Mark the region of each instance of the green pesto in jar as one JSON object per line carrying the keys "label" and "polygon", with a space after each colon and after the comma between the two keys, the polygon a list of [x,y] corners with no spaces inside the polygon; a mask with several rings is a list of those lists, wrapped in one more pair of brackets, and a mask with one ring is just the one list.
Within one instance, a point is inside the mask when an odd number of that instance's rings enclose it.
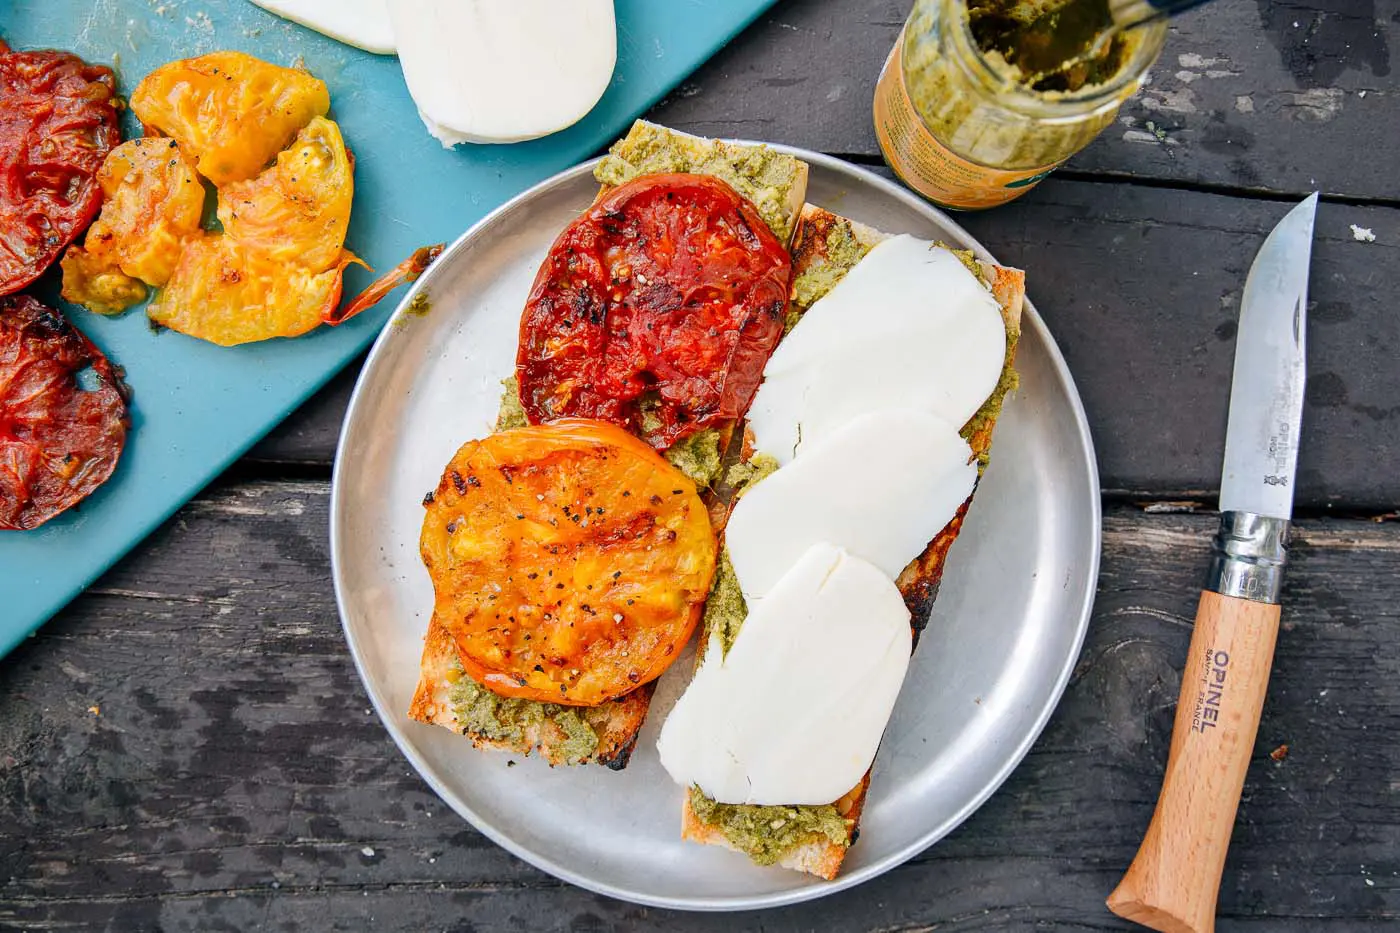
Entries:
{"label": "green pesto in jar", "polygon": [[661,173],[689,173],[709,175],[725,181],[754,206],[760,216],[783,245],[789,242],[796,218],[789,197],[802,172],[802,163],[794,157],[760,145],[741,145],[686,135],[639,119],[624,138],[616,142],[595,169],[594,177],[601,184],[609,186],[621,185],[641,175]]}
{"label": "green pesto in jar", "polygon": [[459,730],[488,740],[528,746],[539,741],[539,731],[550,723],[564,734],[564,741],[550,743],[550,758],[569,764],[581,763],[595,756],[599,745],[598,733],[586,717],[591,708],[577,708],[527,699],[502,697],[484,688],[457,666],[454,670],[456,678],[448,696]]}
{"label": "green pesto in jar", "polygon": [[[1054,39],[1056,18],[1066,15],[1066,3],[1041,0],[918,0],[901,37],[903,84],[912,106],[931,135],[954,154],[977,164],[1008,172],[1053,167],[1082,148],[1115,119],[1119,105],[1137,89],[1142,75],[1159,52],[1166,31],[1161,23],[1117,34],[1100,56],[1061,72],[1043,66],[1054,56],[1045,39]],[[1075,5],[1096,5],[1104,0],[1074,0]],[[1075,54],[1067,50],[1060,63],[1067,63]],[[1017,63],[1036,64],[1026,72]]]}
{"label": "green pesto in jar", "polygon": [[774,865],[792,850],[808,843],[827,842],[841,846],[849,845],[851,822],[843,818],[833,805],[805,806],[774,806],[717,803],[694,786],[690,790],[689,799],[692,810],[700,821],[721,831],[725,839],[760,865]]}

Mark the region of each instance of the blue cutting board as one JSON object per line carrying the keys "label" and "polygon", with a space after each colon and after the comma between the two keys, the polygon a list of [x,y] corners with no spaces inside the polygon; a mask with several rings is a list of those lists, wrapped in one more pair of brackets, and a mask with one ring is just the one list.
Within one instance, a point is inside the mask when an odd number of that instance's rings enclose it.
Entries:
{"label": "blue cutting board", "polygon": [[[423,129],[394,57],[366,54],[266,13],[245,0],[0,0],[0,35],[16,49],[58,47],[114,68],[124,97],[146,73],[164,62],[221,49],[238,49],[279,64],[301,63],[329,85],[334,116],[356,156],[355,198],[347,245],[378,270],[387,270],[420,245],[452,240],[489,211],[530,185],[595,153],[775,0],[616,0],[619,57],[611,85],[594,111],[576,126],[546,139],[506,146],[466,146],[447,151]],[[304,337],[224,349],[171,332],[153,333],[141,308],[109,319],[64,304],[69,317],[124,369],[133,392],[131,435],[115,475],[83,504],[32,532],[0,532],[0,657],[43,623],[327,381],[371,342],[397,303],[393,298],[339,328],[322,328]],[[356,293],[370,278],[355,268],[346,277],[346,295]],[[36,292],[56,304],[56,277],[50,274]],[[138,131],[128,114],[127,137]]]}

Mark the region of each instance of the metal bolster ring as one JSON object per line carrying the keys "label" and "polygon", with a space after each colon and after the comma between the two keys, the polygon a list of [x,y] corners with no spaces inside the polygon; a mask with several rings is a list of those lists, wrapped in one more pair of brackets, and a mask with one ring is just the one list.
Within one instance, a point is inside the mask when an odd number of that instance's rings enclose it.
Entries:
{"label": "metal bolster ring", "polygon": [[1277,605],[1280,599],[1290,521],[1241,511],[1221,512],[1220,527],[1212,542],[1212,552],[1205,588],[1222,595]]}

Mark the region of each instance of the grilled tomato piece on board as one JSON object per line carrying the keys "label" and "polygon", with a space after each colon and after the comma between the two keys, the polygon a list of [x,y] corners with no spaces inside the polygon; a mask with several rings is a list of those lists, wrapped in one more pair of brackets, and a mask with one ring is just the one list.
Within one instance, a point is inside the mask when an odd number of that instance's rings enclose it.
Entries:
{"label": "grilled tomato piece on board", "polygon": [[199,235],[205,192],[193,165],[173,139],[146,137],[125,142],[111,152],[97,175],[105,198],[99,217],[89,229],[82,245],[72,245],[62,259],[62,297],[99,313],[114,314],[146,298],[146,285],[161,286],[169,279],[179,259],[185,239]]}
{"label": "grilled tomato piece on board", "polygon": [[218,216],[223,226],[223,233],[203,233],[187,241],[172,275],[147,310],[155,323],[224,346],[279,337],[294,337],[332,320],[341,296],[344,267],[358,259],[342,248],[353,199],[353,162],[335,122],[316,116],[297,135],[291,146],[278,155],[276,163],[250,180],[226,184],[219,189]]}
{"label": "grilled tomato piece on board", "polygon": [[[111,476],[122,451],[128,426],[126,390],[111,362],[83,335],[55,311],[25,295],[0,297],[0,530],[25,530],[35,528],[84,499]],[[88,369],[95,384],[85,389],[78,376]]]}
{"label": "grilled tomato piece on board", "polygon": [[465,673],[498,695],[590,707],[620,696],[656,678],[677,658],[697,623],[714,571],[716,546],[706,512],[693,483],[642,442],[615,425],[567,418],[548,425],[517,428],[465,443],[450,461],[436,489],[428,497],[419,547],[435,589],[435,613],[454,637]]}
{"label": "grilled tomato piece on board", "polygon": [[14,292],[35,280],[91,221],[101,205],[102,193],[96,175],[107,154],[120,139],[112,70],[88,64],[75,56],[58,50],[15,52],[0,40],[0,295]]}
{"label": "grilled tomato piece on board", "polygon": [[564,417],[594,418],[629,427],[660,450],[705,427],[742,416],[761,380],[763,367],[781,336],[791,270],[790,256],[750,204],[719,178],[690,174],[645,175],[611,190],[567,227],[555,241],[536,278],[522,318],[517,367],[521,402],[532,424]]}
{"label": "grilled tomato piece on board", "polygon": [[305,71],[273,65],[241,52],[222,51],[166,64],[145,76],[130,97],[131,108],[149,130],[174,138],[196,160],[198,172],[217,186],[250,178],[262,170],[313,117],[326,115],[329,109],[329,93],[324,83]]}

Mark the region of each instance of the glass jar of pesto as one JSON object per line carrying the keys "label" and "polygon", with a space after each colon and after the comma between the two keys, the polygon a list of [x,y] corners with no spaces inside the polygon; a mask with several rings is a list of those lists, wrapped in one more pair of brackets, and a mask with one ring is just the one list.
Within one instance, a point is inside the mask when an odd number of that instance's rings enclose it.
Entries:
{"label": "glass jar of pesto", "polygon": [[1137,90],[1161,50],[1167,30],[1162,19],[1119,34],[1093,59],[1052,74],[1024,75],[1015,63],[1025,23],[1052,5],[1050,0],[918,0],[880,75],[874,98],[874,128],[886,160],[906,184],[942,207],[978,210],[1004,203],[1021,195],[1083,147],[1115,119],[1120,105]]}

